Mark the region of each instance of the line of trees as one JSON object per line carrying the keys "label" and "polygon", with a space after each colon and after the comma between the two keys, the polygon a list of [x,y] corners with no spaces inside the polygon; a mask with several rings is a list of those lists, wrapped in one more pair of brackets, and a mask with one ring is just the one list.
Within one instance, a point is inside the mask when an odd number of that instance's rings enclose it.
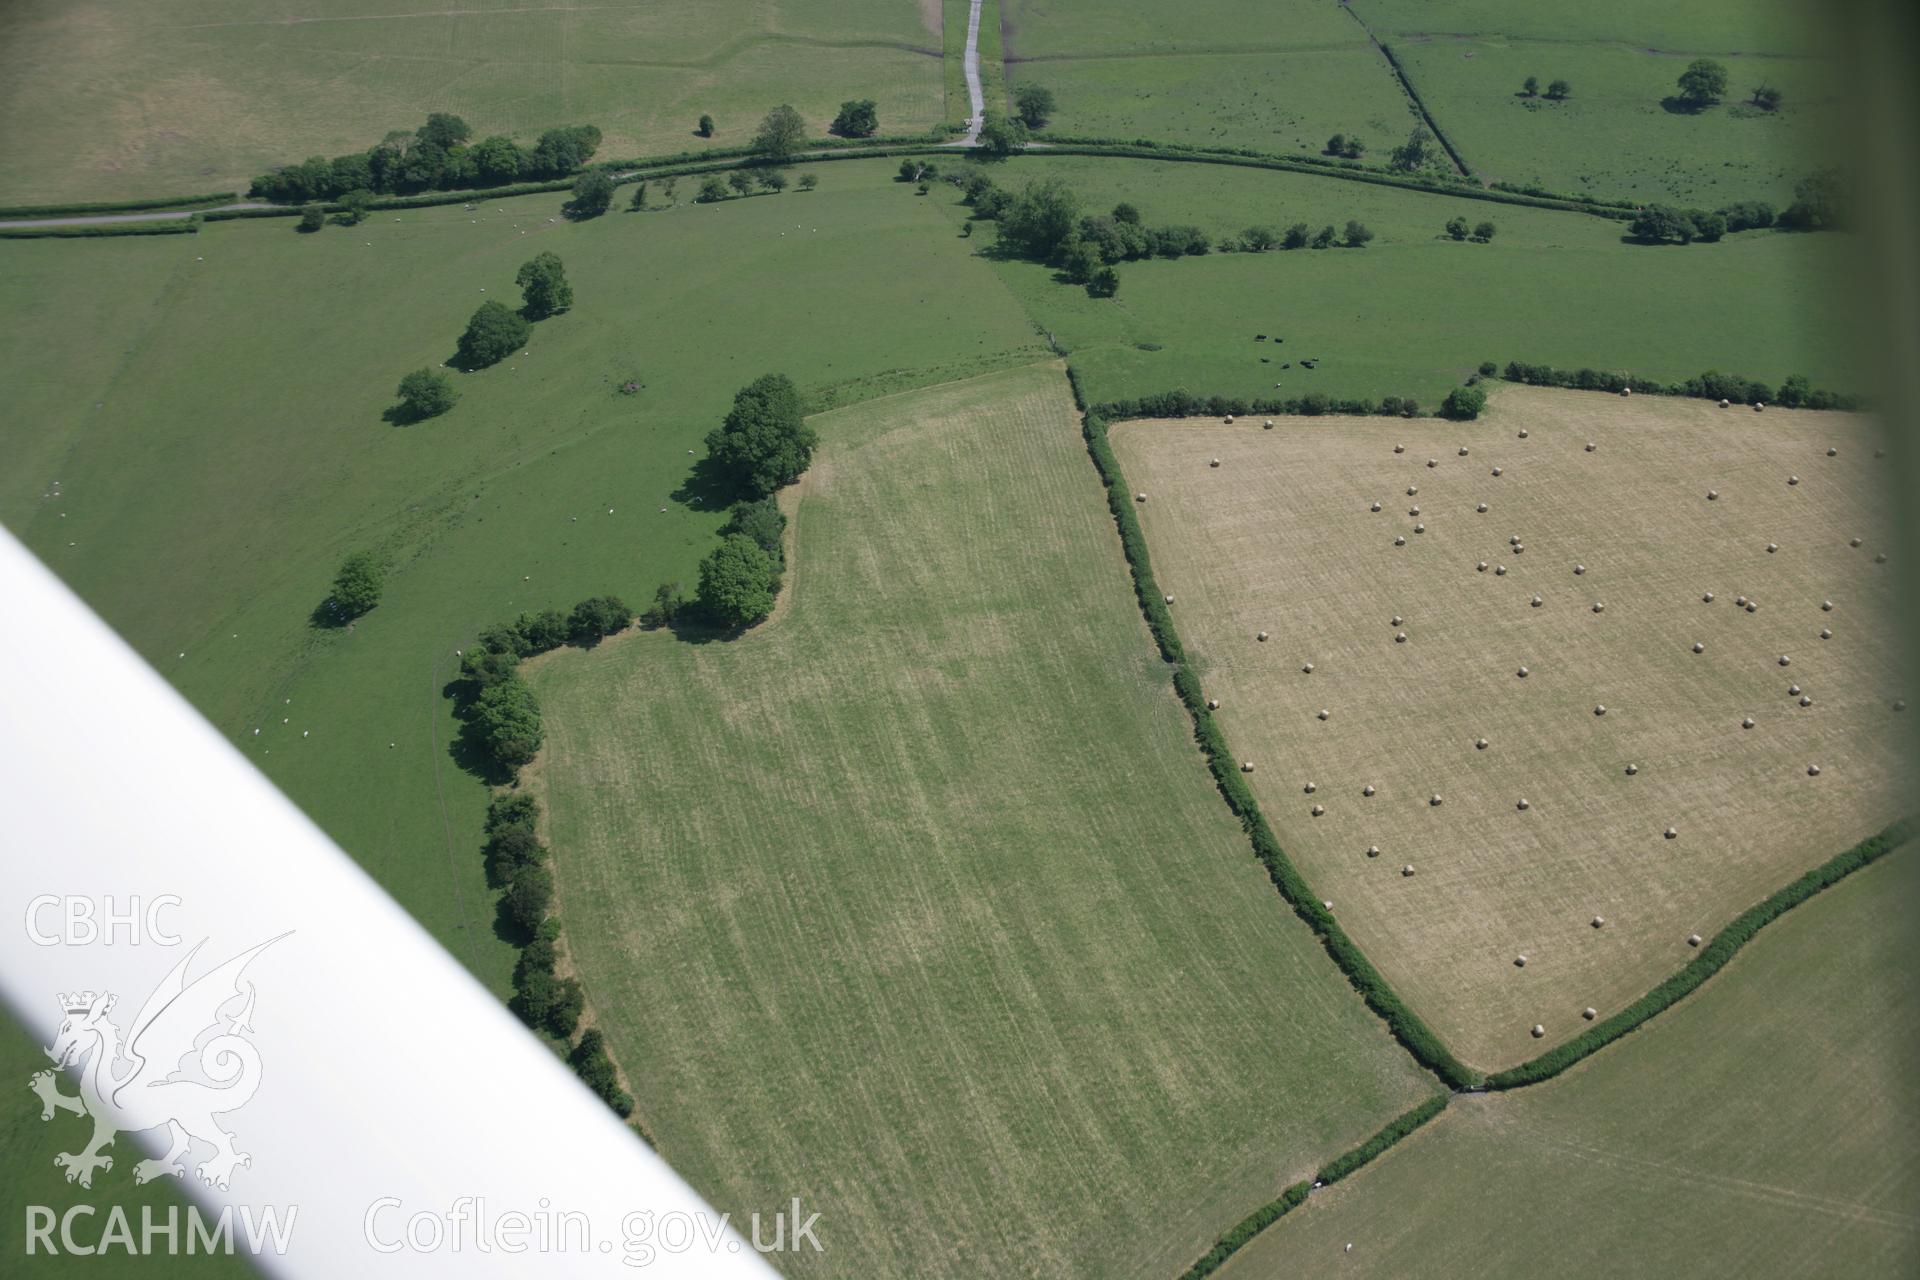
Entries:
{"label": "line of trees", "polygon": [[1534,99],[1544,95],[1548,100],[1557,101],[1566,100],[1571,94],[1571,86],[1569,81],[1557,78],[1548,83],[1543,91],[1539,77],[1530,74],[1524,79],[1520,96],[1527,99]]}
{"label": "line of trees", "polygon": [[[459,340],[453,365],[469,372],[494,365],[525,345],[531,335],[531,324],[571,308],[573,293],[561,259],[552,251],[544,251],[521,265],[515,280],[522,291],[523,305],[519,312],[494,299],[482,304],[474,313]],[[443,377],[427,369],[407,376],[414,381],[422,372],[430,379]],[[402,392],[404,403],[407,383],[403,381]]]}
{"label": "line of trees", "polygon": [[1507,381],[1531,385],[1614,392],[1629,390],[1640,393],[1720,400],[1743,404],[1760,403],[1778,407],[1852,411],[1864,406],[1861,396],[1815,388],[1805,375],[1791,375],[1776,386],[1741,375],[1710,371],[1676,383],[1666,383],[1629,374],[1585,368],[1571,370],[1511,360],[1500,375]]}
{"label": "line of trees", "polygon": [[254,178],[248,191],[251,197],[289,204],[338,200],[355,193],[398,195],[434,190],[503,186],[522,180],[560,179],[581,169],[599,147],[602,132],[591,124],[546,130],[531,149],[502,134],[470,144],[471,127],[456,114],[434,113],[415,131],[395,130],[370,149],[328,159],[319,155]]}
{"label": "line of trees", "polygon": [[1628,225],[1629,237],[1648,244],[1714,242],[1733,232],[1776,227],[1789,230],[1813,231],[1835,229],[1846,224],[1846,196],[1837,171],[1822,171],[1801,180],[1795,186],[1795,201],[1778,214],[1770,203],[1757,200],[1739,201],[1712,211],[1653,203],[1642,207]]}
{"label": "line of trees", "polygon": [[1456,216],[1445,223],[1445,233],[1455,241],[1471,240],[1476,243],[1489,243],[1494,237],[1497,231],[1495,224],[1489,220],[1484,220],[1470,228],[1464,216]]}

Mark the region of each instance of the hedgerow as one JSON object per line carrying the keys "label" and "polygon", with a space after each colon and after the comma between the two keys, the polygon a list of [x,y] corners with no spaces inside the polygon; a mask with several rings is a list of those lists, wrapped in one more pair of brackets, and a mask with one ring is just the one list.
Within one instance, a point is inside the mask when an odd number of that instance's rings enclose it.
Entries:
{"label": "hedgerow", "polygon": [[1418,417],[1427,415],[1411,397],[1389,396],[1377,402],[1367,398],[1336,398],[1317,392],[1295,397],[1249,399],[1216,395],[1201,397],[1181,389],[1144,396],[1104,402],[1092,406],[1091,413],[1110,421],[1138,418],[1180,418],[1200,416],[1222,417],[1230,415],[1321,416],[1329,415]]}
{"label": "hedgerow", "polygon": [[1502,374],[1505,380],[1529,385],[1615,392],[1630,390],[1634,393],[1719,400],[1742,404],[1760,403],[1787,408],[1855,410],[1865,407],[1864,397],[1813,388],[1806,377],[1790,376],[1776,387],[1741,375],[1709,371],[1680,382],[1670,383],[1623,373],[1584,367],[1573,371],[1548,365],[1509,361]]}
{"label": "hedgerow", "polygon": [[1616,1014],[1600,1022],[1582,1034],[1529,1061],[1487,1077],[1486,1088],[1502,1090],[1520,1087],[1552,1078],[1608,1044],[1629,1033],[1691,993],[1723,967],[1763,927],[1816,894],[1899,847],[1916,833],[1916,818],[1903,818],[1778,890],[1727,925],[1682,969]]}
{"label": "hedgerow", "polygon": [[1449,1103],[1451,1095],[1443,1093],[1435,1095],[1397,1118],[1361,1145],[1339,1156],[1321,1167],[1314,1177],[1315,1184],[1332,1184],[1350,1175],[1377,1157],[1388,1148],[1439,1115]]}
{"label": "hedgerow", "polygon": [[25,239],[48,238],[89,238],[186,234],[196,233],[199,229],[197,219],[188,218],[175,221],[103,224],[99,225],[35,227],[0,227],[0,238]]}
{"label": "hedgerow", "polygon": [[197,195],[114,201],[0,207],[0,219],[27,219],[73,215],[121,213],[171,209],[238,199],[237,194],[230,191]]}
{"label": "hedgerow", "polygon": [[1257,855],[1283,898],[1310,928],[1362,998],[1414,1058],[1454,1089],[1476,1084],[1479,1076],[1457,1060],[1414,1012],[1408,1008],[1313,893],[1287,857],[1264,818],[1203,698],[1197,674],[1188,666],[1180,639],[1153,575],[1147,547],[1122,470],[1107,438],[1107,421],[1099,412],[1088,409],[1072,367],[1068,371],[1073,394],[1083,413],[1083,437],[1105,486],[1144,617],[1164,659],[1174,666],[1173,687],[1192,717],[1195,737],[1218,788],[1245,831]]}
{"label": "hedgerow", "polygon": [[1209,1252],[1193,1264],[1183,1275],[1181,1280],[1200,1280],[1216,1271],[1231,1256],[1268,1226],[1305,1201],[1311,1189],[1309,1183],[1302,1181],[1290,1185],[1276,1198],[1249,1215],[1219,1240]]}
{"label": "hedgerow", "polygon": [[1389,45],[1378,43],[1381,51],[1425,124],[1462,174],[1471,176],[1473,171],[1426,105],[1408,73]]}

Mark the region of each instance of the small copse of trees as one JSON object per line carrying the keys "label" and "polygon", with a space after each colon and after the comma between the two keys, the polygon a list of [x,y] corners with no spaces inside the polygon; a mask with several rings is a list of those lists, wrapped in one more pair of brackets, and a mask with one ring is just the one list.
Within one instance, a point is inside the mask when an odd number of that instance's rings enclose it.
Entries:
{"label": "small copse of trees", "polygon": [[332,200],[360,191],[383,195],[404,195],[423,191],[502,186],[525,180],[564,178],[584,167],[601,142],[601,130],[589,124],[546,130],[530,150],[500,134],[469,145],[472,130],[459,116],[434,112],[417,131],[394,131],[369,150],[328,158],[317,156],[254,178],[248,192],[253,197],[285,204]]}
{"label": "small copse of trees", "polygon": [[818,436],[806,422],[803,402],[792,380],[783,374],[766,374],[738,392],[724,422],[705,437],[710,464],[736,492],[752,497],[765,497],[797,479],[808,467]]}

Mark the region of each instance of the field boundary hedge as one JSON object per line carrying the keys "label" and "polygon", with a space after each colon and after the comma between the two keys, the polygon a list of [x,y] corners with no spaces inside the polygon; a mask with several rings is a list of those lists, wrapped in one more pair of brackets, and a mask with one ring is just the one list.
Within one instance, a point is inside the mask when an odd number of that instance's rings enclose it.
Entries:
{"label": "field boundary hedge", "polygon": [[1106,419],[1089,409],[1071,365],[1067,377],[1082,415],[1083,433],[1092,460],[1103,481],[1144,618],[1163,658],[1172,665],[1174,690],[1192,717],[1195,737],[1216,784],[1283,899],[1310,928],[1338,968],[1411,1057],[1454,1089],[1472,1087],[1481,1078],[1457,1059],[1390,986],[1310,889],[1272,833],[1205,703],[1198,675],[1186,660],[1180,638],[1153,575],[1148,549],[1122,470],[1108,440]]}
{"label": "field boundary hedge", "polygon": [[1715,935],[1689,963],[1621,1011],[1600,1022],[1586,1032],[1526,1062],[1488,1076],[1484,1085],[1489,1091],[1522,1087],[1552,1078],[1639,1027],[1697,989],[1724,966],[1767,924],[1857,871],[1897,849],[1920,828],[1920,819],[1905,817],[1809,871],[1749,908]]}
{"label": "field boundary hedge", "polygon": [[198,233],[199,221],[196,217],[178,221],[81,225],[66,225],[15,227],[0,227],[0,238],[24,239],[97,238],[127,236],[146,236]]}
{"label": "field boundary hedge", "polygon": [[1203,1280],[1266,1228],[1305,1201],[1314,1189],[1335,1182],[1354,1172],[1441,1113],[1449,1103],[1451,1094],[1439,1093],[1395,1119],[1365,1142],[1323,1165],[1312,1181],[1300,1181],[1287,1186],[1278,1197],[1255,1210],[1220,1238],[1211,1249],[1182,1274],[1181,1280]]}
{"label": "field boundary hedge", "polygon": [[0,207],[0,220],[31,219],[76,215],[155,211],[241,200],[242,197],[230,191],[197,195],[119,201],[10,206]]}
{"label": "field boundary hedge", "polygon": [[[1386,59],[1419,115],[1460,173],[1470,180],[1477,181],[1474,171],[1445,132],[1419,93],[1406,69],[1389,45],[1376,39],[1375,42]],[[1347,11],[1359,21],[1359,16],[1348,4]]]}

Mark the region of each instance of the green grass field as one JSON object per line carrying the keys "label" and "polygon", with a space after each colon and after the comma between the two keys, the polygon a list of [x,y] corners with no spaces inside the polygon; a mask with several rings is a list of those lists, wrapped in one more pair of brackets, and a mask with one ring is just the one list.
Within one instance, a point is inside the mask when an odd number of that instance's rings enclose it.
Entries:
{"label": "green grass field", "polygon": [[[1792,201],[1794,183],[1827,162],[1841,122],[1840,88],[1828,63],[1796,57],[1745,57],[1731,61],[1728,100],[1695,114],[1666,107],[1686,60],[1621,46],[1512,41],[1492,38],[1394,42],[1395,52],[1448,136],[1481,178],[1567,193],[1714,208],[1739,200],[1766,199],[1781,209]],[[1573,96],[1559,103],[1519,96],[1523,80],[1532,73],[1544,84],[1564,76],[1574,87]],[[1754,85],[1779,87],[1786,97],[1778,112],[1763,112],[1746,101]]]}
{"label": "green grass field", "polygon": [[[1090,399],[1115,399],[1183,387],[1198,394],[1289,396],[1316,390],[1339,396],[1411,395],[1430,407],[1484,360],[1590,365],[1675,380],[1718,367],[1775,382],[1795,371],[1838,389],[1860,390],[1866,374],[1851,322],[1835,293],[1848,245],[1841,236],[1754,232],[1711,245],[1655,247],[1623,243],[1624,224],[1596,217],[1443,197],[1308,175],[1180,163],[1024,156],[999,168],[997,178],[1010,187],[1056,174],[1080,192],[1088,210],[1103,212],[1122,199],[1138,204],[1147,223],[1193,223],[1218,234],[1236,234],[1252,223],[1343,226],[1348,217],[1364,221],[1378,236],[1368,248],[1225,255],[1121,264],[1118,299],[1093,300],[1045,267],[1015,260],[995,266],[1038,323],[1068,351]],[[1441,228],[1454,215],[1495,222],[1499,235],[1488,246],[1450,241]],[[957,221],[967,214],[950,187],[936,194]],[[1315,371],[1281,367],[1304,356],[1322,360]],[[1253,341],[1260,333],[1286,338],[1283,348]]]}
{"label": "green grass field", "polygon": [[1232,1280],[1291,1277],[1335,1270],[1344,1275],[1787,1275],[1906,1276],[1920,1264],[1920,1120],[1911,1067],[1920,1042],[1909,909],[1920,888],[1920,855],[1910,848],[1867,868],[1771,925],[1705,988],[1640,1031],[1559,1079],[1514,1094],[1458,1098],[1444,1115],[1349,1181],[1318,1194],[1251,1244],[1219,1274]]}
{"label": "green grass field", "polygon": [[1899,577],[1875,556],[1894,544],[1876,428],[1853,414],[1721,410],[1705,401],[1500,386],[1481,421],[1459,424],[1344,418],[1126,423],[1111,432],[1130,486],[1153,496],[1139,511],[1162,588],[1178,597],[1174,615],[1233,751],[1258,766],[1249,781],[1284,848],[1371,959],[1459,1058],[1486,1071],[1511,1065],[1584,1031],[1583,1008],[1610,1017],[1689,960],[1688,935],[1711,935],[1753,903],[1904,814],[1899,764],[1908,681],[1894,643]]}
{"label": "green grass field", "polygon": [[[1040,349],[1020,311],[926,202],[903,197],[881,161],[823,165],[821,189],[574,224],[554,220],[560,197],[530,197],[470,214],[453,205],[302,237],[288,220],[215,224],[198,236],[8,244],[0,252],[0,364],[11,395],[0,517],[482,979],[503,986],[513,953],[495,937],[479,851],[484,789],[448,756],[456,725],[442,690],[481,625],[610,590],[638,604],[664,579],[691,581],[722,514],[673,498],[734,390],[767,370],[790,370],[813,395],[846,400],[1034,358]],[[547,247],[564,257],[576,286],[575,310],[536,327],[528,356],[458,380],[464,398],[446,417],[403,429],[381,421],[401,374],[445,359],[474,306],[507,295],[518,263]],[[383,604],[349,633],[308,626],[341,558],[356,547],[383,550],[395,563]],[[820,308],[853,283],[884,326],[819,324]],[[647,384],[634,398],[614,391],[628,377]]]}
{"label": "green grass field", "polygon": [[1566,0],[1516,4],[1509,0],[1353,0],[1352,7],[1379,32],[1404,34],[1499,34],[1548,42],[1632,45],[1678,54],[1803,53],[1824,51],[1824,12],[1815,0],[1700,0],[1679,6],[1663,0],[1620,0],[1601,6]]}
{"label": "green grass field", "polygon": [[640,1117],[667,1158],[721,1209],[770,1208],[798,1191],[821,1213],[824,1254],[783,1258],[793,1274],[1172,1275],[1254,1206],[1419,1099],[1428,1086],[1277,896],[1214,791],[1135,606],[1110,516],[1058,367],[1039,366],[880,400],[817,418],[823,449],[796,496],[792,572],[781,611],[739,641],[692,644],[655,632],[543,661],[535,676],[550,734],[541,768],[568,942],[601,1026],[634,1085]]}
{"label": "green grass field", "polygon": [[1364,31],[1330,2],[1257,5],[1221,0],[1171,8],[1134,2],[1088,8],[1009,0],[1006,6],[1008,77],[1014,87],[1032,82],[1053,89],[1060,107],[1048,129],[1058,134],[1314,154],[1335,131],[1361,136],[1382,154],[1415,123],[1411,104]]}
{"label": "green grass field", "polygon": [[[843,99],[874,97],[886,133],[923,132],[944,116],[941,5],[877,0],[794,8],[768,0],[728,0],[719,6],[681,1],[528,7],[511,0],[483,0],[451,10],[416,0],[369,6],[342,0],[262,7],[237,0],[190,0],[155,8],[116,0],[27,0],[0,17],[0,196],[6,204],[190,193],[234,187],[274,164],[367,148],[392,129],[413,129],[430,110],[460,113],[481,136],[502,131],[529,140],[550,126],[587,122],[603,128],[602,157],[628,157],[744,143],[768,108],[786,101],[796,105],[820,137]],[[705,144],[693,132],[702,112],[716,117],[716,136]]]}

